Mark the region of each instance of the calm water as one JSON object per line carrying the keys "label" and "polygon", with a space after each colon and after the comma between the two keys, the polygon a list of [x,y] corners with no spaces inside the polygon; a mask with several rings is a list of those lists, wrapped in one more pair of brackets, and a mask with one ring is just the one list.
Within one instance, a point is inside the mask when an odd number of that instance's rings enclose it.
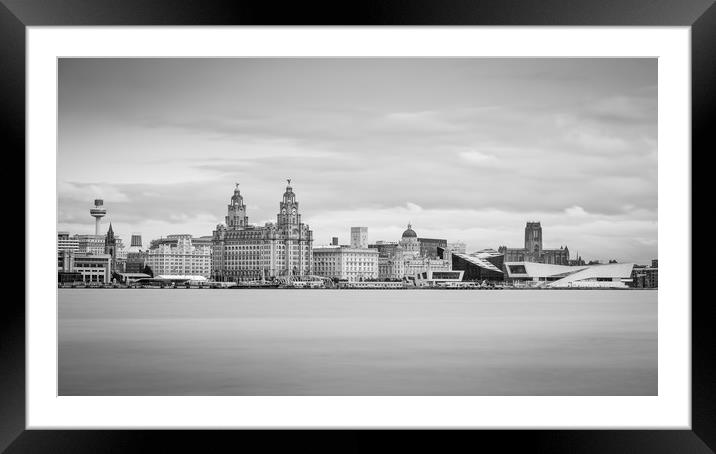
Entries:
{"label": "calm water", "polygon": [[59,289],[59,395],[657,395],[657,291],[500,291],[266,290],[201,290]]}

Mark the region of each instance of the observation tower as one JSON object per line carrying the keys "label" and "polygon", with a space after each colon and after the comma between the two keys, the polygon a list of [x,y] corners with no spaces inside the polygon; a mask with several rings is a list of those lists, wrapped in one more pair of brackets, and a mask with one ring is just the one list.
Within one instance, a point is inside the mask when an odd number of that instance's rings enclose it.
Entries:
{"label": "observation tower", "polygon": [[91,216],[95,218],[95,235],[100,235],[100,224],[101,218],[105,216],[107,211],[103,206],[103,199],[94,199],[94,207],[90,209]]}

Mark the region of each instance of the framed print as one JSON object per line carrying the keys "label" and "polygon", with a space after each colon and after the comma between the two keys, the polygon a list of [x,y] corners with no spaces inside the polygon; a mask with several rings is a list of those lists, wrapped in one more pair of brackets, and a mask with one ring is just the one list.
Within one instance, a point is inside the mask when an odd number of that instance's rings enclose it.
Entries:
{"label": "framed print", "polygon": [[[716,10],[709,1],[673,6],[634,1],[612,10],[588,3],[516,5],[488,2],[362,7],[352,15],[316,15],[313,7],[272,11],[258,7],[156,3],[136,9],[95,2],[3,2],[3,96],[14,155],[26,157],[26,299],[8,306],[2,344],[7,385],[3,388],[3,445],[9,452],[107,450],[119,445],[133,451],[171,438],[185,446],[219,439],[235,444],[235,429],[330,429],[335,443],[371,443],[372,429],[463,429],[451,439],[464,444],[510,438],[542,451],[709,452],[714,448],[712,306],[693,296],[692,283],[700,267],[691,265],[692,150],[708,147],[707,120],[713,109],[713,48]],[[305,435],[290,431],[287,444]]]}

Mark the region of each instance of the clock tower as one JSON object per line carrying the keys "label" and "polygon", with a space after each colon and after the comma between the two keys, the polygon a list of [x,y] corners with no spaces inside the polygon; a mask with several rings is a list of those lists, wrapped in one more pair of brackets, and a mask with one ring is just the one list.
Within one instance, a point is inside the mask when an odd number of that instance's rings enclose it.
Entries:
{"label": "clock tower", "polygon": [[237,183],[227,211],[226,221],[226,225],[229,230],[237,230],[245,228],[248,224],[248,218],[246,215],[246,207],[243,201],[243,197],[241,196],[238,183]]}
{"label": "clock tower", "polygon": [[291,185],[290,186],[291,179],[287,179],[288,184],[282,200],[280,203],[279,212],[277,216],[277,223],[279,227],[298,227],[301,223],[301,216],[298,212],[298,203],[295,198],[295,193],[293,193]]}

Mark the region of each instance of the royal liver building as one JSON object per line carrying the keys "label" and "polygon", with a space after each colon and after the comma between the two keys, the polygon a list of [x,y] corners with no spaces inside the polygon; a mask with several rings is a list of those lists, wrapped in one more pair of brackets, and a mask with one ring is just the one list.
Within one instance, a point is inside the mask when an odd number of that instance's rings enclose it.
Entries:
{"label": "royal liver building", "polygon": [[289,180],[288,184],[279,207],[276,223],[267,223],[262,227],[249,224],[245,205],[237,184],[230,202],[226,218],[226,225],[219,224],[213,234],[212,277],[218,281],[243,281],[294,275],[299,276],[311,273],[313,234],[308,225],[302,223],[298,205]]}

